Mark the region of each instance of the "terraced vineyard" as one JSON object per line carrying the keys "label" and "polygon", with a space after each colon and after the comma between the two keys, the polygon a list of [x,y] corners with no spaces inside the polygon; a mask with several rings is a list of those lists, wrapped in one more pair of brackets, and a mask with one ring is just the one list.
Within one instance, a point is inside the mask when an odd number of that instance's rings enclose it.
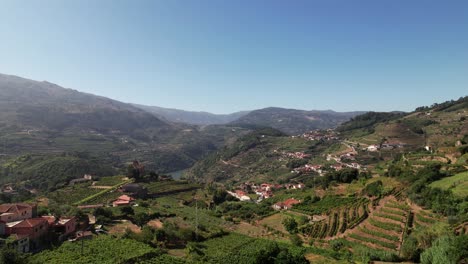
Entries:
{"label": "terraced vineyard", "polygon": [[299,227],[299,231],[304,237],[309,238],[319,238],[321,239],[334,237],[338,235],[346,232],[346,230],[354,228],[367,218],[369,214],[369,200],[359,200],[357,203],[333,210],[329,212],[324,220],[309,223]]}
{"label": "terraced vineyard", "polygon": [[410,208],[406,203],[398,201],[393,195],[382,200],[379,205],[370,214],[369,218],[364,221],[358,228],[351,230],[345,234],[345,239],[351,242],[360,244],[370,248],[379,249],[390,251],[397,251],[401,245],[403,235],[411,224],[412,220],[409,216],[411,215]]}
{"label": "terraced vineyard", "polygon": [[426,227],[434,224],[437,222],[441,221],[443,219],[441,219],[435,215],[426,211],[420,210],[422,211],[417,212],[414,217],[414,226],[417,228],[422,227]]}

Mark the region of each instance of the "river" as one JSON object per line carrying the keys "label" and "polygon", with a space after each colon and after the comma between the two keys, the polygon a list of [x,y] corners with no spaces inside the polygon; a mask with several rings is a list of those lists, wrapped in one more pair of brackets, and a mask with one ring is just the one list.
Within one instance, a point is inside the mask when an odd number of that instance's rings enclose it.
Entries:
{"label": "river", "polygon": [[174,172],[166,173],[166,174],[171,176],[174,180],[180,180],[183,175],[183,174],[186,170],[185,169],[183,170],[176,171]]}

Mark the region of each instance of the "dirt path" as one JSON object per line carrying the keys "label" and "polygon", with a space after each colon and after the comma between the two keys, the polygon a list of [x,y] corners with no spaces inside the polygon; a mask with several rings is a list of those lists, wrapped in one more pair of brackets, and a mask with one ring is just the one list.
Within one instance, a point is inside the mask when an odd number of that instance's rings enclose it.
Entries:
{"label": "dirt path", "polygon": [[113,187],[111,186],[103,186],[93,185],[88,188],[97,189],[109,189]]}

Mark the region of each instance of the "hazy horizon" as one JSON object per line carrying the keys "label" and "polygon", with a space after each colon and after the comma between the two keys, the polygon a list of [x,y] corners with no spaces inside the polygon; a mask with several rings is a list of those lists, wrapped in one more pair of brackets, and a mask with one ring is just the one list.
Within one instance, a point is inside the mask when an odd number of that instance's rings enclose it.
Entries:
{"label": "hazy horizon", "polygon": [[61,86],[130,103],[220,114],[258,109],[272,106],[308,110],[330,109],[336,111],[411,111],[420,106],[466,96],[468,77],[468,35],[466,34],[468,3],[461,1],[395,1],[387,2],[363,1],[297,1],[293,2],[271,1],[239,2],[193,1],[51,1],[30,1],[24,6],[22,1],[3,1],[0,5],[0,30],[2,37],[0,44],[0,72],[36,80],[46,80]]}

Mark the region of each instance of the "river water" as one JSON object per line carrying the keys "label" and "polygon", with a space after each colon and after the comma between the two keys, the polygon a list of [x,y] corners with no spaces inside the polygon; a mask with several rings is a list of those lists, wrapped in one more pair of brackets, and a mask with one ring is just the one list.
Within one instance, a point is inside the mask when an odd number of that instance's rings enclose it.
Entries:
{"label": "river water", "polygon": [[183,175],[184,171],[185,173],[185,168],[184,170],[175,171],[175,172],[166,173],[166,174],[171,176],[174,180],[180,180]]}

